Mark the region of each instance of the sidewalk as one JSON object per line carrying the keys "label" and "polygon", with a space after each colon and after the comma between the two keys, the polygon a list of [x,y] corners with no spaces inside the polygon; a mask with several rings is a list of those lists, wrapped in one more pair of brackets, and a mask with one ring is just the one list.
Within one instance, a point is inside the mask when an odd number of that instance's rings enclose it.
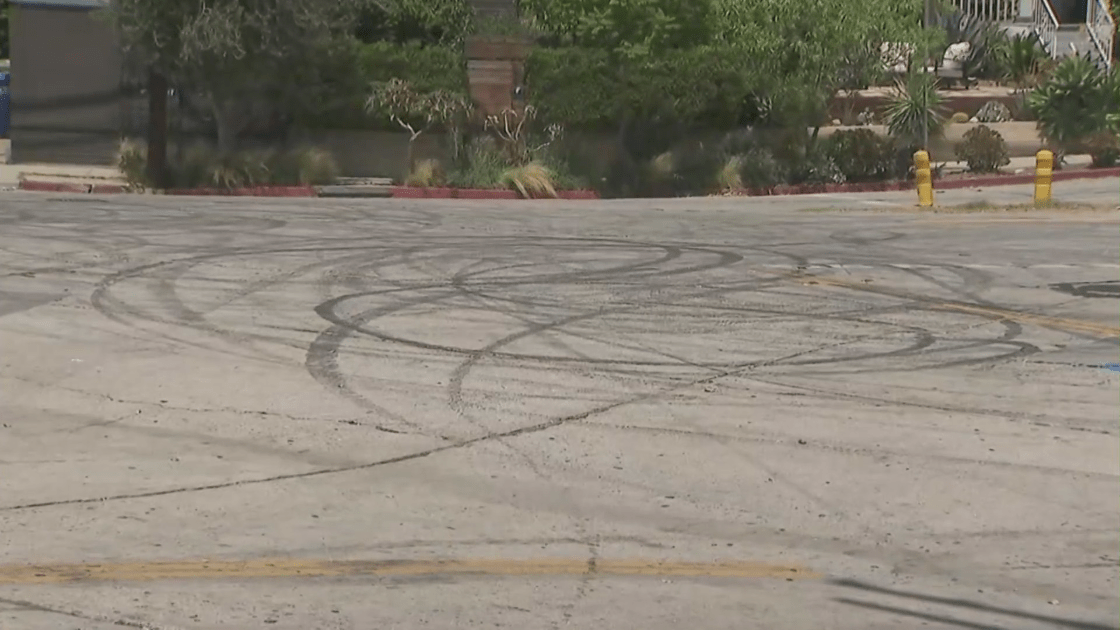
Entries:
{"label": "sidewalk", "polygon": [[107,183],[118,184],[123,182],[119,171],[115,167],[59,164],[8,164],[9,139],[0,140],[0,189],[15,188],[22,177],[47,182],[62,182],[82,184],[103,184]]}

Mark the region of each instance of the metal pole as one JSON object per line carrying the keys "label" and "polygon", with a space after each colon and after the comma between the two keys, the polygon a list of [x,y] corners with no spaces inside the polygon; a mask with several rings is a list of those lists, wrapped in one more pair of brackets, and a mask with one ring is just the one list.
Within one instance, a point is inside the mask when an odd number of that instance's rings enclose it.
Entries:
{"label": "metal pole", "polygon": [[[924,46],[922,70],[925,74],[929,61],[929,36],[928,32],[930,19],[930,0],[924,0],[923,11],[923,40]],[[928,113],[923,110],[923,141],[922,148],[927,151],[929,143]]]}

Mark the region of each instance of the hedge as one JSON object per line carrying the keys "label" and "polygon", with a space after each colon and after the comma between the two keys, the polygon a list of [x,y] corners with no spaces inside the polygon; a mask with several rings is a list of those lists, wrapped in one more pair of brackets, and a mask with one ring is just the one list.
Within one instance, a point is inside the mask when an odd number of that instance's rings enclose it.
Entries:
{"label": "hedge", "polygon": [[363,45],[359,53],[359,62],[362,73],[371,82],[381,82],[396,78],[407,79],[418,91],[441,90],[467,92],[467,65],[461,48],[445,46],[423,46],[415,43],[399,44],[386,41]]}
{"label": "hedge", "polygon": [[545,119],[580,128],[615,126],[624,117],[648,120],[669,120],[686,124],[732,125],[743,120],[751,94],[766,93],[767,81],[752,71],[745,57],[726,47],[702,46],[689,49],[676,50],[640,61],[631,61],[615,64],[604,51],[575,48],[536,48],[531,53],[526,64],[526,82],[530,99]]}
{"label": "hedge", "polygon": [[[726,47],[704,46],[675,50],[641,60],[616,62],[602,49],[533,47],[526,62],[526,86],[530,102],[538,108],[542,120],[559,123],[569,128],[590,129],[615,128],[623,118],[724,128],[754,122],[747,119],[752,94],[768,93],[769,80],[752,69],[748,56]],[[361,46],[357,54],[359,70],[366,85],[395,78],[406,79],[420,91],[440,89],[463,93],[467,91],[466,61],[459,47],[379,42]],[[360,94],[342,111],[325,112],[305,124],[315,127],[377,129],[394,128],[388,122],[366,115],[362,109],[367,94]]]}

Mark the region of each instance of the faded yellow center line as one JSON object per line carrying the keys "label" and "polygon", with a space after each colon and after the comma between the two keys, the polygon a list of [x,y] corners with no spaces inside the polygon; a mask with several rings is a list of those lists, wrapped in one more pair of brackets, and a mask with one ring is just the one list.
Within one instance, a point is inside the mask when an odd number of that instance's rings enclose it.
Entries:
{"label": "faded yellow center line", "polygon": [[[1112,326],[1081,320],[1024,313],[1012,310],[976,305],[944,302],[936,305],[936,309],[986,316],[1005,320],[1038,325],[1078,333],[1096,335],[1104,337],[1120,337],[1120,327]],[[860,282],[820,276],[808,276],[803,284],[815,284],[845,288],[905,299],[921,299],[920,297],[872,285],[868,282]]]}
{"label": "faded yellow center line", "polygon": [[1109,326],[1081,320],[1070,319],[1024,313],[997,308],[948,303],[937,306],[943,310],[949,310],[967,313],[997,317],[1002,319],[1035,324],[1070,331],[1109,337],[1120,336],[1120,327]]}
{"label": "faded yellow center line", "polygon": [[21,565],[0,566],[0,585],[19,585],[106,582],[140,582],[166,580],[193,580],[336,577],[361,576],[393,577],[451,575],[510,576],[559,576],[588,574],[618,576],[743,578],[761,578],[795,580],[821,578],[820,574],[801,567],[748,561],[710,562],[692,562],[596,559],[593,564],[587,560],[558,558],[550,559],[459,559],[437,560],[332,560],[297,558],[265,558],[242,561],[214,560],[198,560],[85,564]]}

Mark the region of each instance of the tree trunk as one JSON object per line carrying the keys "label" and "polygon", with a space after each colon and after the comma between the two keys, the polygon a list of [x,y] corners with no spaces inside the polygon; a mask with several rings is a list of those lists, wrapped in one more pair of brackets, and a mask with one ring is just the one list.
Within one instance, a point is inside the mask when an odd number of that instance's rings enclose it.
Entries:
{"label": "tree trunk", "polygon": [[148,81],[149,107],[147,161],[147,175],[152,186],[156,188],[163,188],[168,184],[167,169],[167,99],[168,89],[166,79],[154,70],[150,70]]}

